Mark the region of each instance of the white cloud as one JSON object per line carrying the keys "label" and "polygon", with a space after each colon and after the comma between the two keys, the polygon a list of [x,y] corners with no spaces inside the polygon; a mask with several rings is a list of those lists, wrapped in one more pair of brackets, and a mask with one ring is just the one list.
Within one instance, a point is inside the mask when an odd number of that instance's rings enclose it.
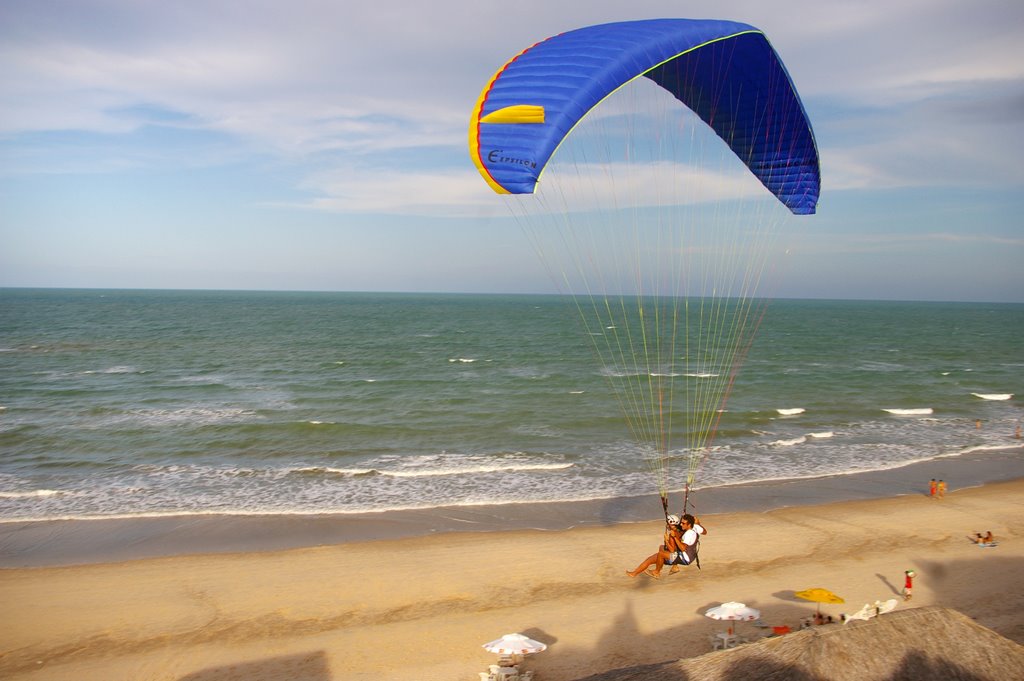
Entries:
{"label": "white cloud", "polygon": [[494,196],[473,169],[462,171],[410,172],[358,171],[350,169],[339,169],[318,173],[308,179],[306,186],[316,197],[301,205],[308,208],[345,213],[377,213],[430,215],[451,217],[477,214],[481,207],[495,206]]}
{"label": "white cloud", "polygon": [[1024,238],[999,236],[980,231],[975,233],[931,232],[918,233],[904,230],[896,225],[881,233],[855,233],[851,232],[833,233],[821,233],[811,230],[801,233],[792,249],[801,256],[810,256],[832,254],[856,255],[873,254],[891,255],[896,251],[911,252],[923,257],[935,252],[933,246],[950,244],[965,247],[1000,247],[1019,248],[1024,247]]}
{"label": "white cloud", "polygon": [[[976,182],[1024,182],[1020,165],[1020,127],[1007,130],[988,120],[999,113],[1019,127],[1020,101],[999,97],[1001,91],[1021,92],[1024,81],[1024,5],[1016,0],[990,0],[980,5],[949,0],[905,0],[883,4],[793,1],[770,4],[740,0],[697,10],[662,0],[625,7],[611,1],[561,5],[529,0],[511,6],[448,1],[426,5],[385,0],[357,12],[351,4],[311,0],[296,3],[164,2],[129,0],[43,2],[7,2],[0,16],[0,132],[10,137],[26,131],[77,130],[123,135],[152,122],[123,115],[124,110],[145,105],[182,114],[159,124],[228,135],[248,150],[282,157],[290,163],[328,153],[338,157],[318,160],[343,165],[378,153],[377,167],[403,168],[420,148],[447,148],[451,164],[462,160],[468,110],[487,78],[508,58],[533,41],[582,24],[641,17],[713,14],[761,26],[782,56],[814,114],[828,180],[832,189],[907,186],[953,182],[959,172]],[[324,183],[326,206],[385,206],[387,197],[417,196],[425,186],[429,195],[391,205],[391,210],[463,196],[449,172],[378,172],[376,179],[407,188],[406,192],[371,190],[366,174],[346,180],[376,198],[352,199],[339,182]],[[948,116],[965,97],[983,97],[987,116],[966,124]]]}

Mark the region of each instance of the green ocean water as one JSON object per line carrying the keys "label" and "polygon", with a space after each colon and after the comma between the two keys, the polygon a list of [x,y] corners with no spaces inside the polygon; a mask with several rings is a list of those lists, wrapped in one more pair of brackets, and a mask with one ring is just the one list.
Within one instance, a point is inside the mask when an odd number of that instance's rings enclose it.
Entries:
{"label": "green ocean water", "polygon": [[[201,513],[320,513],[653,495],[656,486],[567,298],[551,296],[0,289],[0,516],[3,520]],[[1013,448],[1024,392],[1024,305],[773,300],[734,385],[718,434],[697,479],[698,487],[880,470],[923,460]]]}

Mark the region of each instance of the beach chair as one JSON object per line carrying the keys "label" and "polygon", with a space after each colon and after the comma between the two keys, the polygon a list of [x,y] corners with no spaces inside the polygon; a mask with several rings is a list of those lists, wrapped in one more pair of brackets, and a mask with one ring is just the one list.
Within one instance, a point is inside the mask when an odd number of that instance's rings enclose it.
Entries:
{"label": "beach chair", "polygon": [[495,675],[491,673],[487,672],[479,672],[480,681],[498,681]]}
{"label": "beach chair", "polygon": [[711,634],[707,637],[712,646],[712,650],[724,649],[725,643],[723,639],[716,634]]}

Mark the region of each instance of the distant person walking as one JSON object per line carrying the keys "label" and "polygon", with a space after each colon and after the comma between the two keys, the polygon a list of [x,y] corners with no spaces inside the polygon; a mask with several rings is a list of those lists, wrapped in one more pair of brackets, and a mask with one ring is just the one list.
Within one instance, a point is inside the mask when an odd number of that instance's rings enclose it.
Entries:
{"label": "distant person walking", "polygon": [[940,479],[937,484],[937,495],[939,499],[943,499],[947,488],[947,484],[942,480]]}
{"label": "distant person walking", "polygon": [[935,498],[937,491],[937,483],[936,479],[932,478],[929,483],[929,498]]}
{"label": "distant person walking", "polygon": [[912,596],[913,580],[915,573],[912,569],[905,571],[905,583],[903,591],[904,599],[907,601],[911,600]]}

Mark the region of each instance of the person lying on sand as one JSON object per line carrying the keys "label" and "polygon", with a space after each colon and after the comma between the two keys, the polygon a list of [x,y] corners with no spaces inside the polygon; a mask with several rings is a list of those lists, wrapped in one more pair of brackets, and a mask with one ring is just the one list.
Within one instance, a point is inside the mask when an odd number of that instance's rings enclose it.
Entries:
{"label": "person lying on sand", "polygon": [[708,532],[691,514],[684,514],[681,518],[675,515],[669,515],[666,519],[666,529],[663,543],[659,548],[658,552],[646,558],[632,571],[627,570],[625,574],[634,578],[642,572],[656,579],[660,577],[661,570],[666,565],[672,565],[671,573],[677,572],[681,565],[689,565],[697,560],[699,536]]}

